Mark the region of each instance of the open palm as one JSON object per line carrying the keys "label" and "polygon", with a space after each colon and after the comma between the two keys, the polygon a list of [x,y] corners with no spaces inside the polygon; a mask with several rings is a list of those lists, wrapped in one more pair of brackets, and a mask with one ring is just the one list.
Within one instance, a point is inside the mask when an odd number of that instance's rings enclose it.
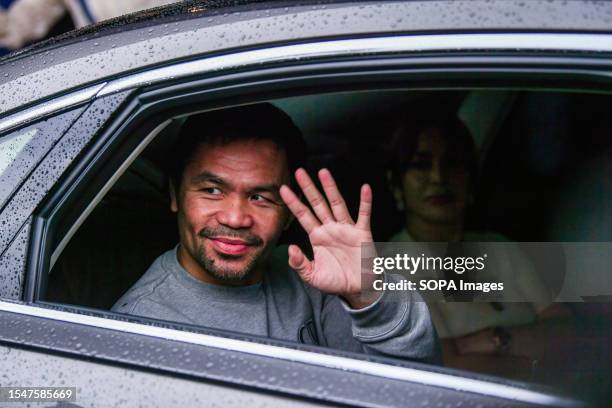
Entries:
{"label": "open palm", "polygon": [[372,202],[372,192],[369,186],[365,185],[361,188],[359,212],[357,222],[353,221],[344,201],[330,172],[325,169],[319,171],[319,178],[325,194],[324,198],[304,169],[298,169],[295,175],[298,183],[311,207],[312,211],[303,203],[289,187],[282,185],[280,193],[283,200],[308,234],[313,250],[314,257],[312,261],[307,258],[299,247],[295,245],[289,246],[289,263],[305,282],[325,293],[341,295],[352,304],[363,306],[363,302],[355,301],[361,292],[362,281],[361,268],[361,249],[363,243],[373,243],[370,225]]}

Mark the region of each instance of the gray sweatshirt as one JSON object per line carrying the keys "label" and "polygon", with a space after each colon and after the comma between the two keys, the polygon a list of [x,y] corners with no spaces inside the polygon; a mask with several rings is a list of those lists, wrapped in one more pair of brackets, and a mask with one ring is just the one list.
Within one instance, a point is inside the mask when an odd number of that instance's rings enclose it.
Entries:
{"label": "gray sweatshirt", "polygon": [[[262,282],[250,286],[234,287],[208,284],[198,280],[188,273],[177,261],[176,248],[168,251],[157,258],[145,274],[117,301],[112,310],[116,312],[196,325],[339,349],[427,362],[440,363],[440,351],[435,330],[432,324],[427,306],[416,294],[407,292],[385,292],[373,305],[357,310],[351,308],[337,296],[327,295],[303,283],[295,271],[287,265],[287,247],[279,247],[272,256]],[[393,281],[393,275],[384,278]]]}

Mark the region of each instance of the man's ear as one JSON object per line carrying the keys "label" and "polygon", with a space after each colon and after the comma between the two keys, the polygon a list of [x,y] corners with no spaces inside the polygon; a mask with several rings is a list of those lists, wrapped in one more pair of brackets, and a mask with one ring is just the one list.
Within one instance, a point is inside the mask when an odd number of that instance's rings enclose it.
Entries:
{"label": "man's ear", "polygon": [[177,199],[177,195],[176,190],[174,186],[174,184],[171,179],[169,182],[170,206],[171,211],[176,213],[178,210]]}

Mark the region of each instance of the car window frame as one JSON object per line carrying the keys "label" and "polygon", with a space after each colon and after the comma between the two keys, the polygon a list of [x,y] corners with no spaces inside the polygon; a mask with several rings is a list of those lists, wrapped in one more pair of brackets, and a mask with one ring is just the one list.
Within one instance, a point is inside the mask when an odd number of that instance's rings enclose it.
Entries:
{"label": "car window frame", "polygon": [[[299,86],[294,87],[294,92],[303,93],[320,91],[323,79],[327,79],[327,89],[347,90],[346,84],[338,87],[338,70],[347,70],[348,66],[352,72],[345,75],[354,79],[349,89],[370,89],[372,84],[371,77],[373,67],[379,70],[384,70],[387,76],[385,84],[395,89],[401,83],[403,88],[410,88],[421,89],[422,87],[429,88],[449,89],[449,82],[454,81],[456,87],[459,80],[462,89],[471,84],[482,84],[487,81],[474,78],[474,73],[482,73],[482,68],[466,68],[452,72],[452,78],[447,78],[450,71],[449,66],[457,66],[458,61],[468,67],[477,62],[483,63],[482,56],[475,55],[469,56],[462,54],[453,61],[452,57],[446,55],[439,57],[439,66],[428,71],[422,68],[416,72],[411,72],[407,74],[396,67],[400,65],[410,66],[413,70],[416,64],[425,62],[416,60],[419,58],[388,55],[385,60],[378,57],[369,61],[360,57],[354,60],[328,61],[316,63],[309,62],[302,65],[271,68],[267,67],[257,69],[257,76],[265,78],[264,83],[271,85],[270,77],[276,74],[283,73],[284,84],[277,88],[271,87],[262,99],[262,89],[258,88],[254,93],[258,95],[260,99],[267,100],[282,92],[283,97],[287,97],[287,73],[294,75],[300,74],[299,70],[306,67],[309,73],[318,72],[319,78],[315,74],[308,79],[314,80],[319,87],[313,88],[304,83],[302,78]],[[524,87],[530,76],[533,75],[533,71],[525,71],[525,65],[542,63],[542,60],[531,56],[520,56],[514,61],[517,65],[513,70],[507,67],[513,64],[507,60],[508,56],[499,56],[498,61],[493,58],[488,58],[488,63],[494,66],[496,62],[500,68],[488,71],[490,75],[488,79],[490,86],[505,84],[505,86]],[[210,86],[213,81],[219,81],[219,76],[212,78],[196,78],[191,85],[186,85],[184,79],[176,80],[169,85],[165,85],[161,82],[138,89],[139,94],[134,103],[145,103],[160,97],[163,93],[185,92],[186,87],[200,86],[210,94]],[[564,74],[558,69],[561,62],[567,63],[572,61],[570,57],[553,56],[554,64],[547,60],[548,68],[542,68],[547,71],[551,78],[558,78]],[[230,99],[236,103],[242,99],[244,103],[245,93],[244,89],[236,95],[224,93],[221,99],[226,105]],[[37,303],[36,285],[29,284],[25,301]],[[256,71],[224,73],[226,79],[243,79]],[[126,120],[122,126],[133,125],[133,121],[125,118],[129,115],[124,111],[116,118],[116,122]],[[37,273],[39,265],[34,262],[30,262],[28,268],[28,276],[32,277],[32,270]],[[44,228],[36,228],[32,235],[32,239],[40,238],[44,233]],[[104,140],[112,135],[112,131],[108,130],[99,139],[97,145],[101,146]],[[358,62],[367,67],[370,71],[355,72],[355,66]],[[49,203],[36,215],[35,224],[40,226],[41,217]],[[226,89],[235,92],[238,88],[230,82]],[[573,64],[566,74],[575,74],[577,68]],[[424,57],[426,64],[432,65],[433,60],[432,56]],[[598,71],[594,70],[591,78],[585,83],[592,83]],[[142,81],[130,82],[130,86],[142,85]],[[258,99],[251,96],[247,101],[252,102]],[[61,194],[63,189],[59,188],[54,193]],[[542,83],[545,78],[541,78],[534,82]],[[37,252],[32,253],[33,259],[37,259]],[[441,81],[442,74],[446,77],[446,81]],[[183,98],[182,103],[187,104],[187,100]],[[465,377],[466,373],[461,371],[461,376]],[[388,68],[396,66],[394,71]],[[331,76],[328,72],[337,72]],[[419,82],[416,88],[413,82]],[[445,66],[445,69],[440,70],[440,66]],[[326,70],[328,74],[320,74]],[[581,82],[577,80],[577,88]],[[30,248],[38,248],[32,244]],[[93,156],[95,151],[88,153]],[[410,80],[406,81],[406,74]],[[384,87],[383,83],[377,87]],[[500,80],[504,75],[506,79]],[[587,64],[582,58],[581,61]]]}

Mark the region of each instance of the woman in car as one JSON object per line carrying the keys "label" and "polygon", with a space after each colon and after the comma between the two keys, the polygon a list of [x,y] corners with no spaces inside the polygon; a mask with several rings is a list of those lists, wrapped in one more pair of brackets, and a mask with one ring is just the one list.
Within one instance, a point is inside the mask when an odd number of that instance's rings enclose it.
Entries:
{"label": "woman in car", "polygon": [[[460,242],[470,241],[476,244],[465,246],[488,253],[487,267],[478,277],[478,281],[495,281],[504,283],[504,287],[493,301],[472,292],[458,291],[445,291],[443,301],[428,301],[433,320],[442,342],[445,364],[453,367],[532,380],[537,361],[564,351],[559,339],[567,339],[571,326],[568,311],[559,304],[552,304],[551,295],[519,248],[498,234],[465,231],[466,209],[472,201],[477,170],[476,151],[472,137],[466,126],[454,115],[441,116],[437,111],[435,116],[426,114],[413,114],[399,121],[392,136],[389,178],[396,204],[404,214],[404,227],[391,240],[395,242],[448,242],[447,257],[462,251]],[[450,276],[446,273],[439,278],[470,280],[470,274]],[[494,242],[507,242],[503,245],[487,244]]]}

